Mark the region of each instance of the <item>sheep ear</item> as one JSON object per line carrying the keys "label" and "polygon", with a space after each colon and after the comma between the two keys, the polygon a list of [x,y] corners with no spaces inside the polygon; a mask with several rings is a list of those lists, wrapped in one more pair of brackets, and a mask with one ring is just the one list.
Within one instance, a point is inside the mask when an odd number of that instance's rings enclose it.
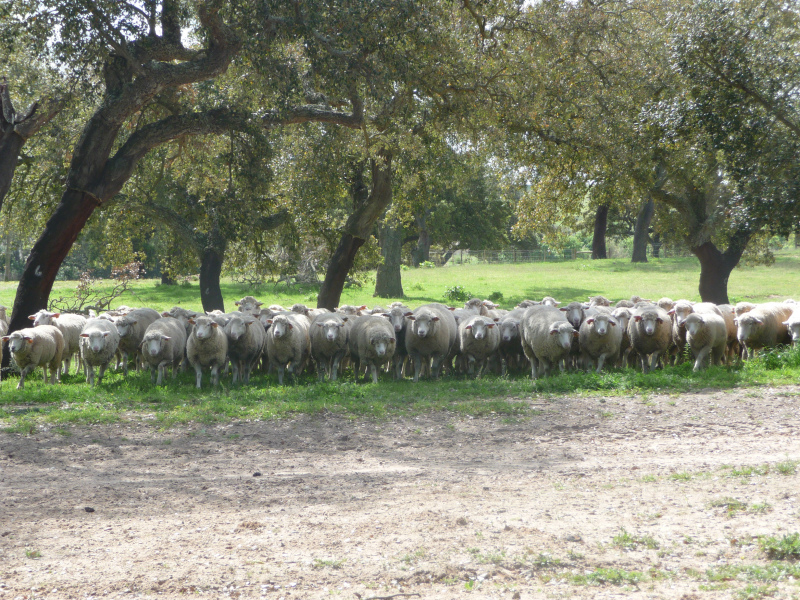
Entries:
{"label": "sheep ear", "polygon": [[470,330],[473,328],[472,325],[467,325],[466,324],[465,329]]}
{"label": "sheep ear", "polygon": [[34,321],[36,319],[36,315],[30,315],[28,318],[29,320]]}
{"label": "sheep ear", "polygon": [[633,317],[634,321],[639,322],[643,319],[642,318],[640,315],[634,315]]}
{"label": "sheep ear", "polygon": [[82,333],[81,332],[80,337],[84,338],[88,338],[89,336],[90,335],[86,333]]}
{"label": "sheep ear", "polygon": [[349,320],[349,316],[345,316],[347,315],[343,316],[342,315],[341,319],[343,322],[347,322]]}
{"label": "sheep ear", "polygon": [[194,318],[189,318],[188,321],[189,323],[194,325],[195,323],[195,322]]}
{"label": "sheep ear", "polygon": [[211,326],[214,328],[218,328],[218,326],[219,324],[215,321],[211,323]]}
{"label": "sheep ear", "polygon": [[172,339],[171,336],[166,336],[162,335],[162,340],[167,341],[171,340]]}
{"label": "sheep ear", "polygon": [[608,320],[610,321],[608,321],[611,326],[617,326],[617,322],[611,319]]}
{"label": "sheep ear", "polygon": [[668,311],[667,311],[669,315],[674,315],[675,313],[675,309],[673,308]]}
{"label": "sheep ear", "polygon": [[104,332],[103,335],[103,337],[108,337],[110,333],[111,332]]}
{"label": "sheep ear", "polygon": [[763,320],[757,317],[754,317],[754,321],[759,324],[763,324]]}
{"label": "sheep ear", "polygon": [[323,324],[319,322],[317,323],[316,323],[319,328],[320,326],[320,329],[323,325]]}
{"label": "sheep ear", "polygon": [[412,321],[416,320],[414,319],[416,318],[412,315],[414,314],[408,315],[407,313],[406,318]]}
{"label": "sheep ear", "polygon": [[10,336],[4,336],[1,338],[3,342],[8,342],[10,338]]}
{"label": "sheep ear", "polygon": [[273,324],[273,319],[267,319],[267,324]]}
{"label": "sheep ear", "polygon": [[576,330],[574,330],[573,333],[573,337],[575,338],[579,338],[580,333]]}
{"label": "sheep ear", "polygon": [[657,317],[656,320],[657,323],[662,323],[663,321],[664,320],[660,317]]}
{"label": "sheep ear", "polygon": [[365,310],[369,307],[367,305],[363,305],[359,307],[358,308],[359,311],[363,310]]}
{"label": "sheep ear", "polygon": [[382,313],[379,315],[387,318],[391,318],[391,315],[387,313]]}
{"label": "sheep ear", "polygon": [[789,326],[790,322],[788,320],[781,323],[784,325],[785,326]]}
{"label": "sheep ear", "polygon": [[60,317],[60,314],[62,313],[54,313],[52,316],[51,314],[52,318],[56,318]]}
{"label": "sheep ear", "polygon": [[455,311],[456,309],[456,307],[452,307],[448,306],[447,309],[451,311]]}
{"label": "sheep ear", "polygon": [[28,336],[24,336],[24,338],[28,344],[33,344],[33,338]]}
{"label": "sheep ear", "polygon": [[496,318],[495,318],[492,320],[496,323],[499,323],[500,322],[500,318],[498,317]]}
{"label": "sheep ear", "polygon": [[588,318],[587,317],[586,322],[589,324],[591,324],[596,320],[592,317]]}
{"label": "sheep ear", "polygon": [[566,312],[567,310],[567,308],[565,307],[558,309],[563,312]]}
{"label": "sheep ear", "polygon": [[258,302],[258,301],[255,303],[256,307],[259,307],[263,305],[263,302]]}
{"label": "sheep ear", "polygon": [[391,343],[395,343],[396,341],[397,340],[393,337],[389,339],[390,344]]}
{"label": "sheep ear", "polygon": [[486,326],[490,329],[494,327],[495,325],[495,323],[491,323],[487,324],[488,325]]}
{"label": "sheep ear", "polygon": [[237,306],[238,306],[242,303],[239,301],[235,301],[234,305],[235,304]]}
{"label": "sheep ear", "polygon": [[293,325],[290,323],[286,324],[288,325],[288,329],[291,330],[293,329]]}
{"label": "sheep ear", "polygon": [[438,322],[439,321],[439,317],[438,316],[434,316],[431,320],[434,322]]}
{"label": "sheep ear", "polygon": [[171,314],[168,312],[162,312],[161,315],[163,317],[171,317]]}
{"label": "sheep ear", "polygon": [[405,317],[411,317],[413,314],[413,312],[409,311],[404,314]]}

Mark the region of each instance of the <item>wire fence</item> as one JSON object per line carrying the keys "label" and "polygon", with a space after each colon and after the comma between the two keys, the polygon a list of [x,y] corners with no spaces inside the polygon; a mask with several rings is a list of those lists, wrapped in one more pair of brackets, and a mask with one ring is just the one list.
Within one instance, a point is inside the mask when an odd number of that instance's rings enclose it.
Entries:
{"label": "wire fence", "polygon": [[[446,264],[502,264],[517,263],[558,262],[591,258],[591,251],[586,250],[566,249],[559,252],[554,252],[540,249],[536,250],[526,250],[509,249],[505,250],[458,250],[454,252],[431,250],[429,260],[437,266],[442,266]],[[610,248],[607,252],[607,258],[630,258],[630,249],[614,249]],[[664,258],[668,255],[666,246],[661,246],[658,257]],[[653,256],[651,247],[648,245],[648,257]],[[670,256],[678,255],[670,252]]]}

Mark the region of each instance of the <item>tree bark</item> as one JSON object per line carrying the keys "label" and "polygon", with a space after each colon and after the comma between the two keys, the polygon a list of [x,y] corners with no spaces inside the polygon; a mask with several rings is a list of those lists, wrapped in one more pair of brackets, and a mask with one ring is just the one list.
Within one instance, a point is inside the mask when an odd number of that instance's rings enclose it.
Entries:
{"label": "tree bark", "polygon": [[741,229],[734,232],[730,239],[728,248],[723,252],[718,249],[713,242],[708,241],[691,249],[700,262],[701,268],[699,287],[699,292],[703,302],[712,302],[716,304],[729,304],[727,287],[730,274],[739,261],[751,236],[751,232]]}
{"label": "tree bark", "polygon": [[219,310],[224,312],[224,299],[221,291],[220,280],[224,255],[224,249],[210,243],[202,252],[199,282],[201,291],[201,299],[204,312],[205,311]]}
{"label": "tree bark", "polygon": [[634,230],[632,263],[647,262],[647,249],[649,234],[649,229],[654,213],[654,201],[651,196],[642,206],[637,216]]}
{"label": "tree bark", "polygon": [[345,226],[339,243],[329,262],[325,277],[319,293],[317,307],[332,310],[338,306],[347,276],[354,263],[358,249],[365,243],[375,224],[391,203],[392,198],[391,189],[391,154],[383,151],[378,158],[370,160],[370,165],[372,188],[368,189],[363,180],[363,164],[356,165],[354,180],[350,190],[354,203],[354,209]]}
{"label": "tree bark", "polygon": [[382,227],[380,240],[383,263],[378,266],[374,296],[385,298],[402,298],[404,295],[402,286],[401,269],[402,234],[399,222],[396,218],[392,218]]}
{"label": "tree bark", "polygon": [[609,205],[601,205],[597,207],[595,219],[592,243],[592,259],[607,259],[606,239],[606,235],[608,219]]}
{"label": "tree bark", "polygon": [[418,238],[416,247],[412,253],[412,263],[414,267],[418,267],[422,262],[426,262],[430,260],[430,255],[431,237],[430,232],[427,226],[427,217],[430,215],[431,210],[427,209],[422,213],[415,216],[415,221],[418,231]]}

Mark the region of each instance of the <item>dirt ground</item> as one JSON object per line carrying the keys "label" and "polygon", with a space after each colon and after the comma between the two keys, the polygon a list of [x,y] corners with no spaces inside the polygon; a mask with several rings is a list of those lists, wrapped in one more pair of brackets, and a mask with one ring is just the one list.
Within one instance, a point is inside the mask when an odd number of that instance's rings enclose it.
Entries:
{"label": "dirt ground", "polygon": [[[176,598],[181,597],[352,598],[732,598],[746,588],[784,598],[800,597],[798,581],[758,582],[708,579],[708,570],[768,563],[755,538],[760,535],[783,535],[800,530],[800,474],[779,472],[778,464],[800,460],[800,386],[627,397],[522,398],[538,411],[533,417],[511,422],[505,418],[469,418],[446,412],[383,422],[344,419],[333,415],[268,422],[238,422],[221,426],[193,426],[161,431],[147,422],[41,431],[33,435],[0,434],[0,598]],[[619,573],[629,581],[603,582],[602,574]],[[745,466],[758,467],[753,475],[740,473]]]}

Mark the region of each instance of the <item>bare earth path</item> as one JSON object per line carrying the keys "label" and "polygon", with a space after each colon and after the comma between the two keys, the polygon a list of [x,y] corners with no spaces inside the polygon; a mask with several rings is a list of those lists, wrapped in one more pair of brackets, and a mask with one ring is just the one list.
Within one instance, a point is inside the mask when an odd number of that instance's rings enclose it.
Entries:
{"label": "bare earth path", "polygon": [[800,530],[800,478],[791,461],[800,461],[800,386],[646,397],[525,399],[541,412],[518,422],[441,413],[385,422],[353,421],[335,416],[182,428],[161,432],[146,423],[71,428],[68,435],[51,430],[30,435],[0,434],[0,598],[177,597],[357,598],[396,597],[447,598],[730,598],[748,586],[762,587],[775,597],[800,597],[800,585],[792,579],[755,583],[745,577],[710,578],[707,572],[768,563],[755,538],[760,535],[783,535]]}

